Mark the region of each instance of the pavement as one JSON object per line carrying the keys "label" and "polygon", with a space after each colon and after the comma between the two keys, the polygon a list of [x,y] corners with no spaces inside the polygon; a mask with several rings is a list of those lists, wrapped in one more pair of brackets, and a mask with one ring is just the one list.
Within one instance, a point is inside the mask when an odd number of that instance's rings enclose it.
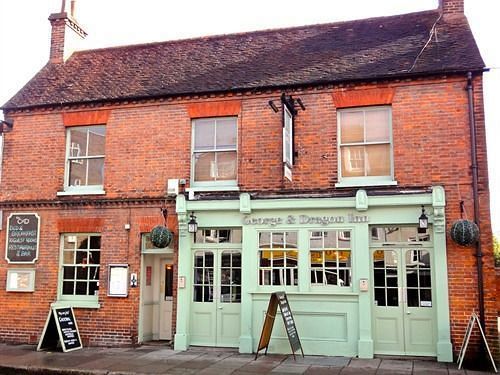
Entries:
{"label": "pavement", "polygon": [[223,375],[230,374],[239,375],[262,374],[278,375],[283,374],[343,374],[389,374],[393,375],[402,374],[447,374],[452,375],[465,374],[474,375],[489,373],[472,370],[458,370],[456,364],[439,363],[434,360],[409,358],[403,359],[387,358],[363,359],[343,357],[311,356],[297,356],[295,361],[292,355],[260,354],[257,359],[251,354],[239,354],[236,350],[194,347],[186,351],[175,351],[164,345],[146,345],[124,348],[86,348],[66,353],[54,351],[37,352],[34,345],[16,345],[0,344],[0,374],[30,374],[87,375],[178,374]]}

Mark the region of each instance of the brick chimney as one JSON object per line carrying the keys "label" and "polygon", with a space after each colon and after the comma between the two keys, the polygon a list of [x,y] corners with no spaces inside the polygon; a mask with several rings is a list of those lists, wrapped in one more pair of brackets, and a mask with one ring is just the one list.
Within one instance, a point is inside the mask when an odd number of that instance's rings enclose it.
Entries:
{"label": "brick chimney", "polygon": [[75,19],[75,0],[71,0],[69,12],[67,8],[66,0],[62,0],[61,12],[51,14],[48,18],[52,26],[50,52],[50,62],[58,64],[63,63],[77,49],[81,41],[85,38],[87,34]]}
{"label": "brick chimney", "polygon": [[443,16],[453,16],[464,15],[464,0],[439,0],[439,9]]}

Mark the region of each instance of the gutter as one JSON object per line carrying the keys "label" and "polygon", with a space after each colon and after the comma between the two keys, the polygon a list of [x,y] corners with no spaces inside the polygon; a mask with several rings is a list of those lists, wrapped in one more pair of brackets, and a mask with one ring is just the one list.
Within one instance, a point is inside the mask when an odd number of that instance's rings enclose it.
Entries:
{"label": "gutter", "polygon": [[[475,222],[480,229],[480,215],[478,189],[478,170],[477,155],[476,132],[476,125],[474,112],[472,72],[467,72],[467,86],[469,118],[470,131],[472,172],[474,213]],[[481,240],[479,239],[476,243],[475,247],[476,247],[475,257],[477,258],[477,273],[479,313],[480,321],[483,331],[485,327],[484,306],[484,296],[483,273],[483,255],[481,247]]]}

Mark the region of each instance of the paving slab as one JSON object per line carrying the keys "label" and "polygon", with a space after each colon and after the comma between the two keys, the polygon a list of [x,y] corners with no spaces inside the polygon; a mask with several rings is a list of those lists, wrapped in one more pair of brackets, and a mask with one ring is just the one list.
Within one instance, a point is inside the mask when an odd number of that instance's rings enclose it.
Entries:
{"label": "paving slab", "polygon": [[380,362],[378,369],[380,371],[392,371],[395,375],[395,373],[402,374],[407,373],[411,374],[413,370],[413,361],[409,360],[399,360],[385,359]]}
{"label": "paving slab", "polygon": [[368,359],[352,358],[346,367],[352,368],[357,369],[355,368],[362,369],[377,369],[381,363],[381,359],[376,358],[372,359]]}
{"label": "paving slab", "polygon": [[304,374],[307,375],[336,375],[340,373],[341,369],[341,367],[321,366],[320,366],[313,365],[308,368]]}
{"label": "paving slab", "polygon": [[284,363],[289,364],[301,364],[323,366],[344,367],[348,364],[351,359],[346,357],[339,357],[317,356],[307,356],[303,357],[298,355],[295,361],[292,357],[288,357]]}
{"label": "paving slab", "polygon": [[306,372],[310,366],[308,365],[303,365],[295,364],[297,365],[285,364],[281,364],[273,369],[270,373],[274,375],[277,374],[302,374]]}

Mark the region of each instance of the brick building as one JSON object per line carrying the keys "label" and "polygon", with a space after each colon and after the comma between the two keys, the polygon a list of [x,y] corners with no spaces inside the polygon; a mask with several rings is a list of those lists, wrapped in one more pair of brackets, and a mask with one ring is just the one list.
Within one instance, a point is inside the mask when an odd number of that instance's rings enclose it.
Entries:
{"label": "brick building", "polygon": [[[185,350],[189,345],[230,346],[248,353],[256,350],[270,292],[287,291],[305,353],[370,357],[377,354],[420,355],[451,361],[458,351],[471,311],[481,311],[489,339],[496,338],[496,292],[492,253],[482,83],[485,67],[463,12],[463,1],[440,0],[439,9],[403,15],[186,40],[72,52],[76,42],[87,34],[68,11],[50,15],[52,27],[51,56],[46,66],[2,108],[13,129],[4,135],[0,201],[3,216],[0,243],[5,244],[5,257],[0,262],[0,280],[5,280],[0,299],[5,318],[0,324],[0,342],[38,343],[50,306],[73,306],[85,345],[127,345],[152,340],[173,340],[175,349]],[[481,238],[476,248],[457,246],[448,234],[452,223],[461,217],[461,206],[477,214]],[[166,248],[152,246],[151,229],[164,224],[175,236]],[[276,325],[269,351],[289,352],[283,327]],[[24,248],[14,239],[22,237],[22,224],[34,221],[32,244]],[[198,223],[197,233],[187,232],[191,219]],[[428,228],[419,228],[419,216],[428,217]]]}

